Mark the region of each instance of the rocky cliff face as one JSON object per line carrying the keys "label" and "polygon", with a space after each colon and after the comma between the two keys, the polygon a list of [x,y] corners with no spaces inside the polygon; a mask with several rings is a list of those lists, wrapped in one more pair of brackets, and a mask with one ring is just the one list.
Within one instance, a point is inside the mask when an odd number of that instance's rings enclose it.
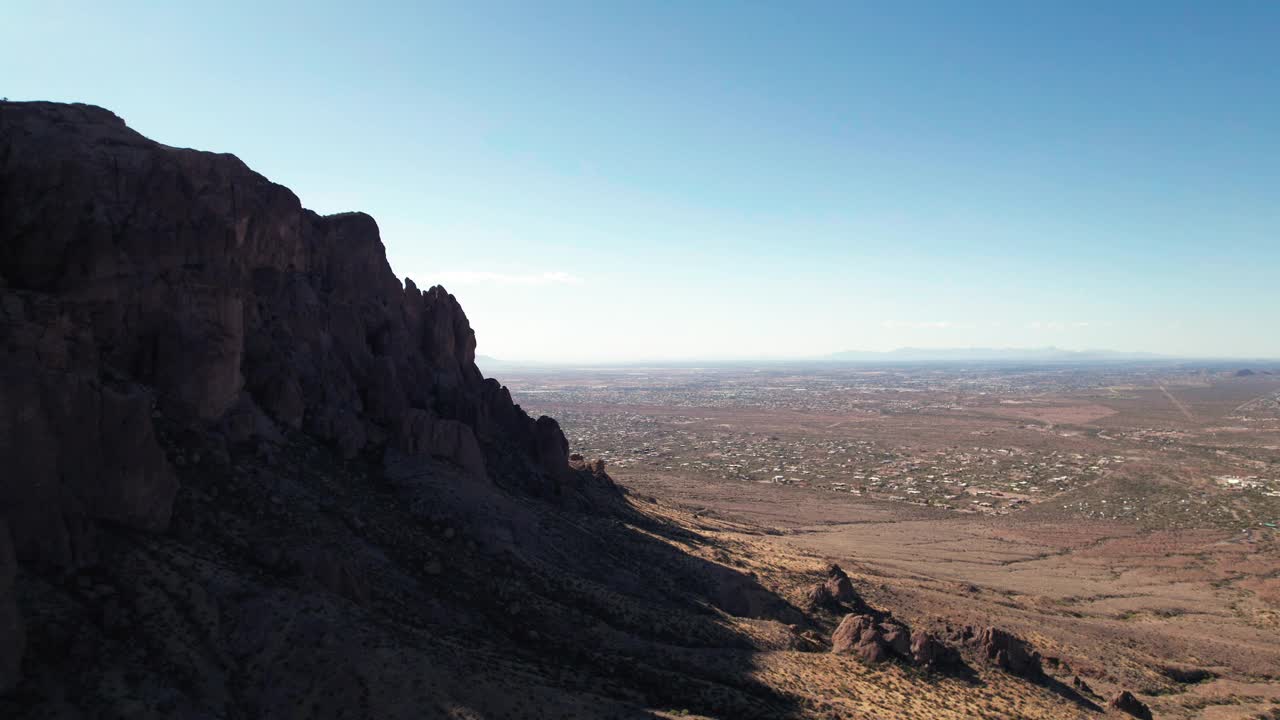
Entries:
{"label": "rocky cliff face", "polygon": [[[391,273],[374,219],[359,213],[322,217],[303,208],[293,193],[253,172],[233,156],[167,147],[143,138],[105,109],[44,103],[0,104],[0,285],[3,289],[4,405],[3,462],[18,469],[3,487],[6,505],[59,506],[64,526],[94,517],[152,530],[166,525],[174,480],[151,435],[151,404],[165,412],[217,424],[230,443],[252,434],[252,413],[259,409],[282,427],[300,429],[335,445],[346,457],[390,443],[410,452],[430,453],[452,460],[479,478],[518,479],[532,492],[555,496],[568,476],[567,445],[554,421],[529,419],[496,381],[483,379],[474,362],[475,336],[456,299],[439,286],[422,293],[410,279],[403,284]],[[23,512],[11,513],[20,557],[37,552]],[[53,561],[75,562],[73,537],[40,544]]]}
{"label": "rocky cliff face", "polygon": [[[232,155],[173,148],[147,140],[110,112],[93,106],[0,102],[0,462],[0,627],[18,626],[10,590],[15,563],[70,570],[95,563],[103,524],[156,532],[168,528],[180,481],[156,435],[158,417],[198,435],[214,457],[229,458],[230,449],[274,432],[299,432],[328,444],[344,458],[392,450],[444,459],[479,484],[489,482],[564,504],[584,504],[584,474],[569,469],[567,443],[554,420],[528,418],[496,380],[483,378],[474,361],[475,336],[457,300],[440,286],[423,291],[391,273],[374,219],[359,212],[323,217],[303,208],[293,193],[257,174]],[[22,637],[17,631],[0,636],[0,689],[13,685]]]}
{"label": "rocky cliff face", "polygon": [[424,290],[391,274],[374,219],[356,212],[322,218],[232,156],[162,146],[137,134],[107,110],[78,104],[0,103],[0,717],[341,718],[648,716],[646,708],[684,706],[748,717],[787,714],[790,701],[748,675],[758,642],[733,617],[775,636],[774,616],[801,620],[795,609],[744,572],[692,556],[684,549],[707,540],[635,507],[597,463],[573,456],[555,419],[528,417],[500,384],[476,369],[474,333],[456,299],[439,286]]}

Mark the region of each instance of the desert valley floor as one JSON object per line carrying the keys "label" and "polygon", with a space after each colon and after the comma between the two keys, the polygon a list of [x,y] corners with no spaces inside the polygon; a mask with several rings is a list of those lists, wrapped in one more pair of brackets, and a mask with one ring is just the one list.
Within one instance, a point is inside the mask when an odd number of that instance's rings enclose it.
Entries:
{"label": "desert valley floor", "polygon": [[[833,559],[849,571],[867,600],[915,623],[999,625],[1026,637],[1047,658],[1047,671],[1064,682],[1083,680],[1079,714],[1089,717],[1119,688],[1132,689],[1159,718],[1280,718],[1280,554],[1276,526],[1280,516],[1280,377],[1265,370],[1160,366],[948,369],[925,366],[895,369],[842,368],[497,370],[526,409],[559,417],[575,451],[608,459],[610,474],[641,502],[652,502],[735,547],[753,571],[776,585]],[[783,687],[820,699],[833,685],[826,672],[856,686],[864,671],[792,663],[787,653],[764,654],[758,672]],[[834,711],[935,718],[943,709],[911,706],[910,683],[894,698],[892,678],[832,700]],[[1060,709],[1035,710],[1035,693],[1027,694],[1026,707],[981,707],[981,694],[966,694],[955,715],[1054,717]]]}

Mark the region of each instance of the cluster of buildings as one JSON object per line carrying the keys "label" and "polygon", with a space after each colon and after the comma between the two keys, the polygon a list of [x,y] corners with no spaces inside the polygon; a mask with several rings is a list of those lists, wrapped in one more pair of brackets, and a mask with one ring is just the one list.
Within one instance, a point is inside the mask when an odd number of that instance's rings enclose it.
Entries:
{"label": "cluster of buildings", "polygon": [[[686,475],[711,480],[776,484],[947,509],[956,512],[1000,515],[1037,505],[1095,519],[1208,519],[1228,524],[1280,517],[1280,482],[1257,474],[1206,476],[1206,491],[1157,484],[1117,493],[1105,488],[1126,487],[1127,476],[1143,477],[1151,452],[1180,458],[1194,444],[1187,428],[1057,426],[1036,416],[1037,398],[1073,396],[1128,399],[1115,388],[1144,387],[1140,378],[1126,370],[1094,371],[1076,369],[1012,371],[881,370],[828,368],[820,371],[723,369],[625,370],[533,375],[510,383],[515,397],[532,413],[556,416],[576,453],[605,459],[611,468]],[[1246,409],[1256,416],[1280,404],[1280,395],[1249,402]],[[1041,438],[1023,442],[1008,433],[1037,429]],[[1249,499],[1248,513],[1242,513],[1231,497]],[[1231,465],[1211,460],[1204,467],[1227,470]],[[1131,472],[1114,474],[1128,464]]]}
{"label": "cluster of buildings", "polygon": [[696,474],[703,477],[796,486],[965,511],[1001,514],[1087,484],[1126,460],[1120,455],[1088,455],[1051,450],[1040,451],[1003,447],[968,446],[931,449],[886,444],[876,439],[842,439],[819,435],[751,432],[717,422],[718,418],[694,415],[654,416],[625,411],[608,412],[593,404],[584,409],[561,405],[555,410],[576,452],[606,459],[610,467]]}

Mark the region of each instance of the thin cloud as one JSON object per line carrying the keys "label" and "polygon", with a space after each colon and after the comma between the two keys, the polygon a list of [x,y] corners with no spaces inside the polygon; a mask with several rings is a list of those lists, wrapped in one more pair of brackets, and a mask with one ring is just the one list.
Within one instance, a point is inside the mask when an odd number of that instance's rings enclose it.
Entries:
{"label": "thin cloud", "polygon": [[883,328],[898,329],[967,329],[975,327],[970,323],[958,323],[950,321],[912,321],[886,320],[881,323]]}
{"label": "thin cloud", "polygon": [[581,278],[563,271],[552,271],[537,273],[521,273],[517,274],[482,271],[445,271],[434,273],[434,277],[447,286],[462,285],[478,285],[482,284],[512,286],[580,285],[585,281]]}
{"label": "thin cloud", "polygon": [[[1062,330],[1068,328],[1082,328],[1091,327],[1094,323],[1087,321],[1073,321],[1069,322],[1065,321],[1055,320],[1046,321],[1042,320],[1035,320],[1026,325],[1027,329],[1044,330]],[[1101,323],[1101,326],[1109,326],[1111,323]]]}

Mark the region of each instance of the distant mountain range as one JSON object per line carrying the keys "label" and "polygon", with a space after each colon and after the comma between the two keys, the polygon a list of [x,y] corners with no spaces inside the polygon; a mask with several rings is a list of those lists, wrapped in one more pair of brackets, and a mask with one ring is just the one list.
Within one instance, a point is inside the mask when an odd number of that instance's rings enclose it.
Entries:
{"label": "distant mountain range", "polygon": [[1211,356],[1191,357],[1148,352],[1133,352],[1102,349],[1070,350],[1051,346],[1039,348],[921,348],[905,347],[887,351],[852,350],[810,357],[676,358],[657,360],[613,360],[588,362],[507,360],[479,354],[474,360],[484,373],[505,372],[516,369],[524,371],[562,368],[657,367],[739,367],[785,365],[928,363],[1015,363],[1038,364],[1072,363],[1145,362],[1211,362],[1229,365],[1251,360],[1273,364],[1278,360],[1265,358],[1219,358]]}
{"label": "distant mountain range", "polygon": [[559,368],[582,366],[577,363],[557,363],[541,361],[515,361],[497,358],[486,355],[478,354],[475,358],[476,366],[487,376],[492,376],[496,373],[509,373],[515,371],[547,371]]}
{"label": "distant mountain range", "polygon": [[521,362],[513,362],[486,355],[478,354],[475,357],[475,362],[482,371],[486,371],[494,369],[506,369],[518,367],[527,367],[531,365],[541,365],[541,363]]}
{"label": "distant mountain range", "polygon": [[1054,347],[1034,348],[914,348],[906,347],[884,352],[851,350],[831,354],[822,359],[833,362],[1059,362],[1149,360],[1172,359],[1170,356],[1147,352],[1128,352],[1100,349],[1074,351]]}

